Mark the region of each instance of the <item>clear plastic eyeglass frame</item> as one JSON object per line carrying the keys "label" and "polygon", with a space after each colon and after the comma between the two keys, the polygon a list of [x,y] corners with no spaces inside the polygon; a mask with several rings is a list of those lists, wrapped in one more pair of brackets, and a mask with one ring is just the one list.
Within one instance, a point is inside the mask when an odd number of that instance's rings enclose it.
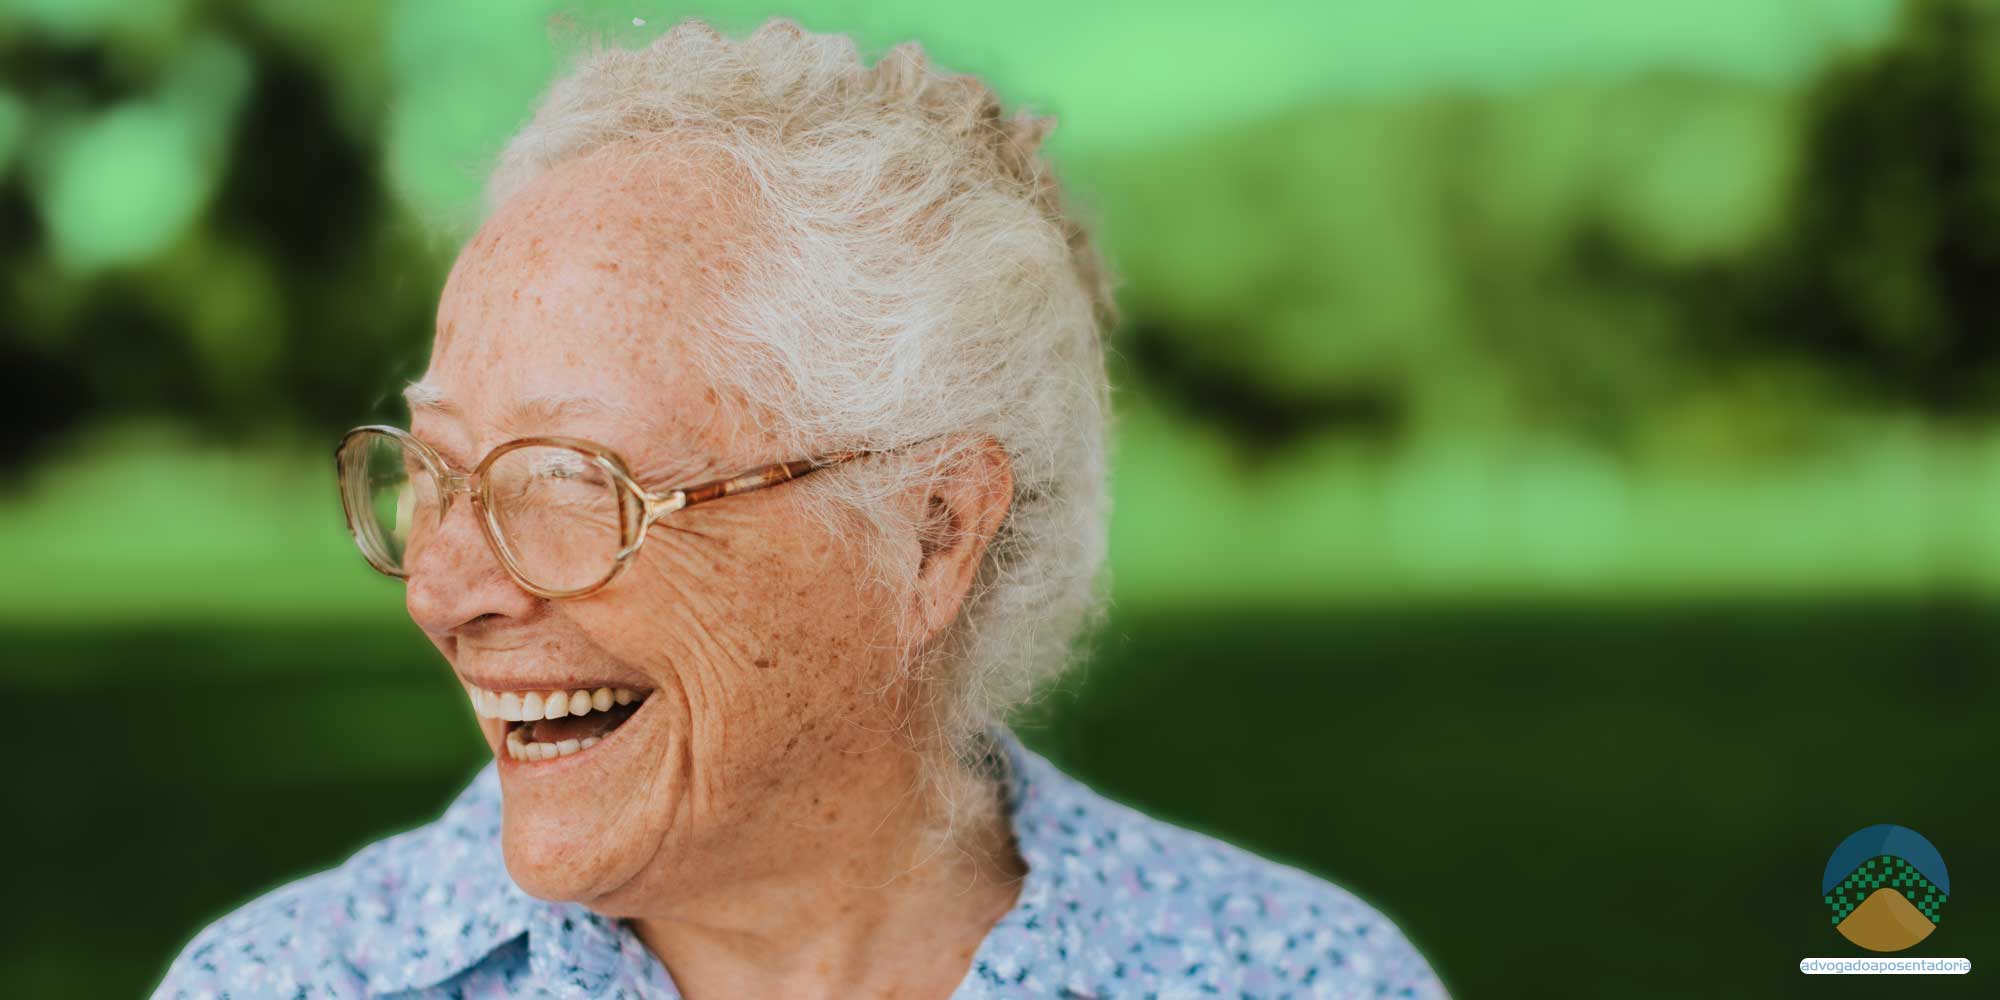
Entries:
{"label": "clear plastic eyeglass frame", "polygon": [[[601,591],[626,570],[641,549],[653,526],[667,515],[698,504],[778,485],[868,453],[860,451],[838,452],[814,458],[768,465],[737,475],[661,492],[650,492],[636,482],[618,453],[589,440],[558,436],[521,437],[495,446],[469,475],[454,469],[436,450],[403,429],[387,425],[366,425],[346,432],[335,452],[343,511],[349,532],[374,570],[402,580],[409,574],[364,525],[374,518],[365,469],[352,466],[366,457],[350,454],[350,445],[370,434],[389,436],[423,463],[439,485],[438,524],[448,516],[456,494],[469,494],[486,540],[514,580],[526,591],[547,599],[579,598]],[[546,589],[529,578],[510,547],[491,496],[487,473],[496,459],[516,449],[537,446],[566,448],[589,457],[610,478],[621,504],[621,545],[608,572],[593,583],[569,590]]]}

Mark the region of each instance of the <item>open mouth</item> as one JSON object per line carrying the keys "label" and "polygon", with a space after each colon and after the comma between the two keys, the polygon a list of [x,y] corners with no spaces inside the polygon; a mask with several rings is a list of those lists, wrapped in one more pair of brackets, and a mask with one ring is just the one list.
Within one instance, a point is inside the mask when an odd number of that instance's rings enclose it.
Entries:
{"label": "open mouth", "polygon": [[534,762],[568,756],[590,749],[629,719],[651,692],[609,687],[523,692],[494,692],[467,684],[468,692],[478,717],[506,721],[505,750],[515,761]]}

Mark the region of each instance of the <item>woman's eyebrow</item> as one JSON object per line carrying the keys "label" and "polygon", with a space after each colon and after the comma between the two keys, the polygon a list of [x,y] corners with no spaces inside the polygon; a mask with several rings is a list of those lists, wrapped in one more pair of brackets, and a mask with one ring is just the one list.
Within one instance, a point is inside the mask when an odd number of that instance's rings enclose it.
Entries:
{"label": "woman's eyebrow", "polygon": [[636,415],[627,407],[611,404],[596,396],[542,393],[512,398],[504,405],[503,413],[506,418],[527,426],[538,426],[555,422],[565,417],[608,417],[621,421],[632,421]]}
{"label": "woman's eyebrow", "polygon": [[401,393],[413,416],[419,411],[427,411],[455,420],[461,419],[463,415],[459,406],[445,395],[441,388],[427,381],[416,381],[406,386]]}
{"label": "woman's eyebrow", "polygon": [[[638,416],[630,407],[606,402],[600,397],[590,395],[543,392],[511,397],[502,406],[501,417],[513,426],[536,426],[548,424],[567,417],[608,417],[624,422],[635,422]],[[463,420],[464,409],[438,386],[427,382],[413,382],[402,393],[413,412],[422,409],[455,420]]]}

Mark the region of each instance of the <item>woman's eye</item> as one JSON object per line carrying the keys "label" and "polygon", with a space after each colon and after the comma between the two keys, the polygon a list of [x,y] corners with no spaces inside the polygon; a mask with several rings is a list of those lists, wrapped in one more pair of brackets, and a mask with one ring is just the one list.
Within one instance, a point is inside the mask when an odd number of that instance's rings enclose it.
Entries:
{"label": "woman's eye", "polygon": [[607,484],[605,474],[596,462],[580,455],[557,455],[547,457],[537,464],[536,478],[546,482],[600,486]]}

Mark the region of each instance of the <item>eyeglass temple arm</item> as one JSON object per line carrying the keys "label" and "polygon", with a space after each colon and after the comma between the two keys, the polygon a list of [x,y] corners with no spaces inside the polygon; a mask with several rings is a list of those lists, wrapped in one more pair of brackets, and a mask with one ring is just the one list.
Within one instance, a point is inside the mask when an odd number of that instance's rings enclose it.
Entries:
{"label": "eyeglass temple arm", "polygon": [[728,478],[710,481],[680,490],[684,497],[683,507],[780,484],[810,473],[866,454],[863,450],[833,453],[815,458],[771,465]]}

